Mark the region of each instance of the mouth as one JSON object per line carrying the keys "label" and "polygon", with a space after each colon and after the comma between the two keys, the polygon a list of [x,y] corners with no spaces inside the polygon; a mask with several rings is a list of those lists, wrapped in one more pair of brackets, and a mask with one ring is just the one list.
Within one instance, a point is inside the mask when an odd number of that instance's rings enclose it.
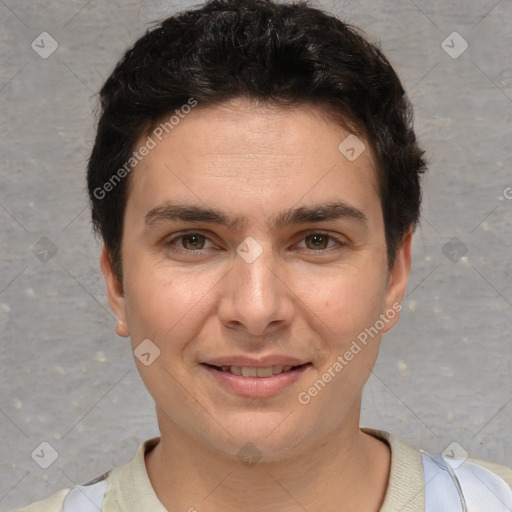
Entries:
{"label": "mouth", "polygon": [[202,363],[215,370],[244,377],[250,377],[267,378],[276,375],[305,367],[312,364],[309,362],[303,364],[294,366],[290,365],[282,366],[284,365],[277,365],[266,367],[235,366],[218,366],[206,363]]}
{"label": "mouth", "polygon": [[292,388],[301,378],[303,374],[308,372],[309,368],[313,366],[311,362],[298,365],[276,365],[264,367],[225,365],[219,366],[207,363],[201,363],[199,366],[203,368],[209,376],[209,382],[213,382],[229,393],[244,397],[259,398],[269,397],[278,394],[287,388]]}

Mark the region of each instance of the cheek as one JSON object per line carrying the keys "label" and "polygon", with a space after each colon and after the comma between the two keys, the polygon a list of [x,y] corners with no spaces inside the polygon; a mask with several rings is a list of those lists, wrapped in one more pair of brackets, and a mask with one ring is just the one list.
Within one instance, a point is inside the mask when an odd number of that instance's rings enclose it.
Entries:
{"label": "cheek", "polygon": [[311,295],[310,307],[315,309],[322,320],[322,336],[325,353],[321,359],[319,374],[320,380],[323,375],[333,383],[328,385],[329,391],[323,394],[325,400],[331,400],[333,396],[343,397],[343,403],[350,403],[363,387],[377,359],[382,329],[375,328],[384,309],[387,273],[378,269],[373,270],[368,266],[347,269],[343,272],[331,272],[330,279],[325,279],[322,286],[316,288],[316,293]]}
{"label": "cheek", "polygon": [[151,273],[140,274],[132,273],[127,281],[125,288],[127,317],[130,331],[136,342],[146,338],[152,339],[162,349],[166,348],[165,340],[176,340],[185,337],[187,332],[199,324],[198,319],[208,301],[208,291],[212,289],[215,282],[214,276],[210,275],[206,272],[201,275],[194,274],[189,271],[182,272],[158,269]]}
{"label": "cheek", "polygon": [[[202,324],[202,318],[205,313],[204,306],[207,300],[208,283],[204,280],[175,273],[156,271],[152,274],[138,275],[132,273],[127,280],[125,291],[126,310],[135,362],[143,381],[156,403],[163,403],[170,397],[182,397],[182,389],[189,377],[184,358],[188,342],[195,338]],[[151,353],[149,365],[143,359],[138,357],[138,353]]]}
{"label": "cheek", "polygon": [[344,343],[348,337],[357,335],[361,330],[374,324],[383,311],[386,290],[385,275],[377,271],[372,271],[368,265],[364,270],[354,267],[335,270],[331,269],[323,275],[316,274],[314,278],[310,276],[301,280],[297,294],[310,310],[314,311],[317,318],[321,320],[319,326],[328,338]]}

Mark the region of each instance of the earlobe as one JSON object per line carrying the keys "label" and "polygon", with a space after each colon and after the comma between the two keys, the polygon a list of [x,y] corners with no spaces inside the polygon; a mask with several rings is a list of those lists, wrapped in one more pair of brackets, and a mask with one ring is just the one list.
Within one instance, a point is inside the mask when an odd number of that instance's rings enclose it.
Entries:
{"label": "earlobe", "polygon": [[130,334],[127,328],[123,322],[119,320],[118,321],[118,322],[115,329],[117,335],[121,337],[128,337],[131,335]]}
{"label": "earlobe", "polygon": [[104,245],[101,252],[100,263],[106,286],[109,304],[112,310],[118,319],[118,322],[115,329],[117,334],[122,337],[128,337],[130,334],[127,325],[125,307],[125,301],[123,287],[112,268],[112,264],[109,253],[105,245]]}
{"label": "earlobe", "polygon": [[385,312],[394,310],[393,320],[389,322],[383,332],[390,331],[396,324],[400,315],[394,313],[400,312],[402,308],[401,304],[405,294],[409,276],[411,264],[411,253],[413,230],[412,226],[404,236],[401,246],[398,248],[393,266],[389,274],[388,286],[386,294],[385,307]]}

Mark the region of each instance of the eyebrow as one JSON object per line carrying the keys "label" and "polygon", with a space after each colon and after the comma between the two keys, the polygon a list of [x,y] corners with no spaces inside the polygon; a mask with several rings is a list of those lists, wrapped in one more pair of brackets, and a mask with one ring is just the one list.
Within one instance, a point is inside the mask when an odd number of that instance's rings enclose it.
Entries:
{"label": "eyebrow", "polygon": [[[192,204],[167,202],[150,210],[145,216],[145,224],[149,227],[159,222],[166,221],[192,221],[210,223],[221,225],[233,231],[241,228],[248,221],[247,217],[232,217],[218,209]],[[335,201],[331,202],[288,209],[279,213],[271,219],[270,226],[271,231],[289,225],[293,225],[343,219],[355,221],[363,224],[367,223],[367,216],[360,210],[343,202]]]}

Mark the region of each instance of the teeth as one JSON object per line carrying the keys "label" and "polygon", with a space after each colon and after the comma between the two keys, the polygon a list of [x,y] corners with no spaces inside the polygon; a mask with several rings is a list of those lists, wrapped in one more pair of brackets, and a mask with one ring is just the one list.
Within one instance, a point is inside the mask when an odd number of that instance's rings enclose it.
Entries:
{"label": "teeth", "polygon": [[241,375],[241,367],[233,367],[235,366],[231,367],[227,370],[236,375]]}
{"label": "teeth", "polygon": [[261,368],[249,367],[229,366],[222,366],[221,368],[223,372],[230,372],[236,375],[247,377],[269,377],[285,372],[289,371],[294,367],[290,365],[286,366],[277,365],[269,367]]}
{"label": "teeth", "polygon": [[271,377],[273,374],[273,368],[271,367],[267,367],[269,368],[257,368],[257,370],[256,372],[258,377]]}
{"label": "teeth", "polygon": [[243,377],[256,377],[257,375],[257,369],[253,367],[241,367],[241,373]]}

